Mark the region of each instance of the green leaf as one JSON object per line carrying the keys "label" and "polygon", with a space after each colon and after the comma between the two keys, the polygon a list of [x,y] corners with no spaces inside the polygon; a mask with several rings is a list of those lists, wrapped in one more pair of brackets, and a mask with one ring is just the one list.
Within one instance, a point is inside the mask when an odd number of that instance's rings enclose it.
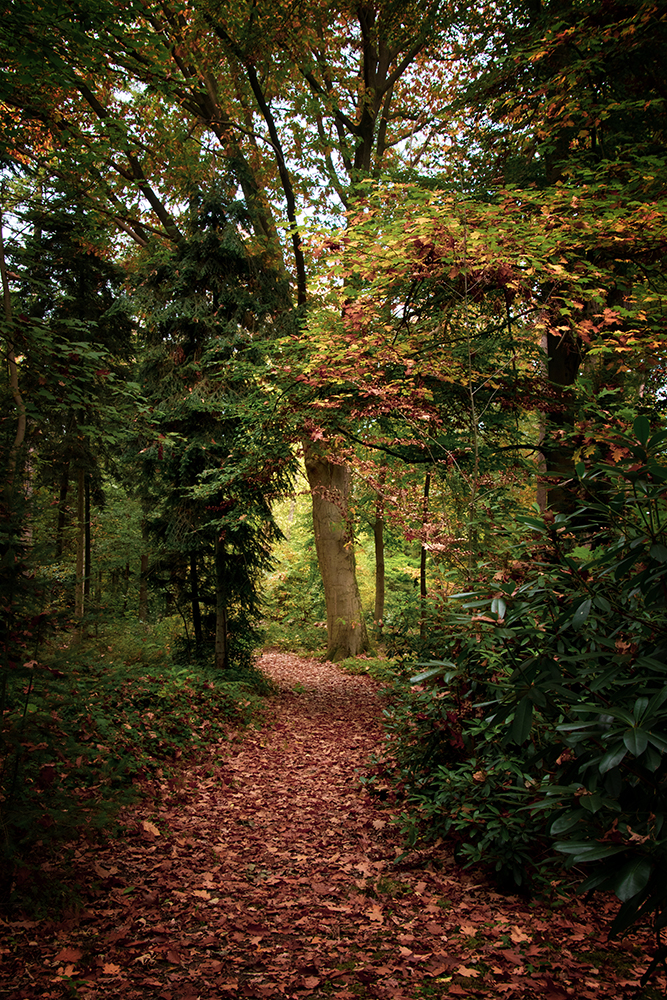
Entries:
{"label": "green leaf", "polygon": [[650,555],[657,561],[662,563],[667,562],[667,546],[657,543],[650,546]]}
{"label": "green leaf", "polygon": [[594,793],[589,795],[582,795],[579,801],[582,808],[591,813],[596,813],[603,805],[605,801],[600,793]]}
{"label": "green leaf", "polygon": [[618,744],[607,752],[603,757],[599,765],[600,773],[606,773],[619,765],[628,752],[628,748],[622,744]]}
{"label": "green leaf", "polygon": [[622,869],[614,886],[614,892],[622,902],[626,902],[643,890],[647,884],[651,875],[652,866],[648,858],[640,858],[633,861]]}
{"label": "green leaf", "polygon": [[642,763],[646,766],[649,771],[654,772],[659,766],[662,760],[662,754],[651,746],[647,746]]}
{"label": "green leaf", "polygon": [[455,668],[455,664],[443,661],[443,662],[428,669],[410,678],[410,684],[419,684],[426,680],[430,679],[437,676],[441,676],[453,668]]}
{"label": "green leaf", "polygon": [[592,599],[585,599],[579,606],[575,612],[572,621],[572,627],[574,630],[578,630],[583,626],[589,615],[592,603]]}
{"label": "green leaf", "polygon": [[569,831],[579,824],[584,815],[580,809],[572,812],[568,812],[556,819],[552,824],[550,828],[550,835],[555,836],[565,833]]}
{"label": "green leaf", "polygon": [[645,415],[640,415],[635,420],[633,426],[633,431],[637,439],[643,447],[647,445],[650,435],[650,423],[648,419]]}
{"label": "green leaf", "polygon": [[576,842],[565,841],[554,843],[555,849],[566,854],[572,855],[575,863],[583,863],[591,861],[604,859],[626,850],[626,846],[616,846],[609,844],[601,844],[594,842]]}
{"label": "green leaf", "polygon": [[628,750],[636,757],[640,756],[645,750],[649,740],[649,734],[638,728],[632,728],[623,734],[623,740]]}
{"label": "green leaf", "polygon": [[506,609],[506,601],[502,598],[494,598],[491,605],[491,612],[497,614],[499,619],[503,619],[505,617]]}
{"label": "green leaf", "polygon": [[525,515],[521,515],[516,518],[517,522],[525,525],[536,531],[543,533],[546,531],[546,526],[543,520]]}
{"label": "green leaf", "polygon": [[522,698],[517,707],[511,730],[511,736],[514,741],[521,744],[528,738],[532,727],[533,703],[528,696]]}

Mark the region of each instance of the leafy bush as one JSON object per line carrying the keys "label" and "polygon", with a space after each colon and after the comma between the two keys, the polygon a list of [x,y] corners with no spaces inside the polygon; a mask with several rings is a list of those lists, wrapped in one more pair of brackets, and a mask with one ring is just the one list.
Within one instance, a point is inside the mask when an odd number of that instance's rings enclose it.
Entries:
{"label": "leafy bush", "polygon": [[582,502],[572,516],[523,517],[527,536],[513,568],[497,573],[494,588],[459,596],[459,607],[444,624],[441,662],[428,664],[416,680],[431,687],[404,694],[390,723],[390,734],[411,810],[404,823],[414,839],[416,828],[433,837],[445,833],[457,837],[460,856],[510,873],[519,884],[537,870],[534,859],[547,845],[570,865],[585,865],[590,873],[582,887],[612,890],[622,903],[612,930],[621,932],[644,914],[652,914],[657,931],[667,925],[667,678],[667,468],[662,459],[667,430],[652,434],[647,419],[639,416],[631,433],[613,441],[618,464],[579,469]]}

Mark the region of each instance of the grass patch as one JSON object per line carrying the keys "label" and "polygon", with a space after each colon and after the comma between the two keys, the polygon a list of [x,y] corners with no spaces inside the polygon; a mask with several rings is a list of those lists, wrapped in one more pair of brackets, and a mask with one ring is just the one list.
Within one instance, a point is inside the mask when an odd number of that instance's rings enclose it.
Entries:
{"label": "grass patch", "polygon": [[341,661],[337,665],[345,672],[352,675],[367,675],[382,683],[392,683],[400,673],[400,668],[397,660],[390,658],[360,656],[358,657],[351,657]]}

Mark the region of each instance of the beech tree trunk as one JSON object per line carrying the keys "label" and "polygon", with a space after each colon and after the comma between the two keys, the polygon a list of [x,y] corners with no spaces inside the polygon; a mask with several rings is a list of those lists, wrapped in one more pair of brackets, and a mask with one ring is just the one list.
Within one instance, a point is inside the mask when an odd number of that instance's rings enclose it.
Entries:
{"label": "beech tree trunk", "polygon": [[326,658],[333,663],[369,650],[369,641],[363,615],[357,582],[352,528],[348,514],[351,480],[350,468],[345,464],[337,464],[308,444],[305,456],[305,465],[312,496],[314,533],[319,566],[323,581],[327,611],[328,644]]}
{"label": "beech tree trunk", "polygon": [[[427,590],[426,567],[427,549],[422,539],[420,555],[420,638],[424,639],[426,632],[426,606]],[[424,483],[423,496],[422,527],[424,530],[428,520],[429,495],[430,491],[431,475],[429,470],[426,474]]]}
{"label": "beech tree trunk", "polygon": [[375,562],[375,594],[374,621],[376,633],[381,634],[383,625],[385,596],[385,571],[384,548],[384,497],[381,491],[384,486],[386,478],[386,466],[383,464],[380,470],[380,490],[376,494],[375,519],[373,527]]}

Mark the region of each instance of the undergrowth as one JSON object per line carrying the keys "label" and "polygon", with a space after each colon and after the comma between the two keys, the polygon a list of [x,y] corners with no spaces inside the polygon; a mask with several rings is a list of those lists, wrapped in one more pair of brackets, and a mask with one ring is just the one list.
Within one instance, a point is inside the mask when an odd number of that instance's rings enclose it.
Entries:
{"label": "undergrowth", "polygon": [[222,677],[206,664],[174,664],[165,634],[136,625],[108,640],[56,642],[37,659],[7,672],[0,749],[0,859],[7,874],[2,885],[5,906],[16,902],[16,871],[28,870],[33,856],[81,834],[114,833],[119,811],[139,797],[141,781],[210,745],[226,741],[231,733],[260,719],[264,698],[271,685],[257,669],[230,670]]}

